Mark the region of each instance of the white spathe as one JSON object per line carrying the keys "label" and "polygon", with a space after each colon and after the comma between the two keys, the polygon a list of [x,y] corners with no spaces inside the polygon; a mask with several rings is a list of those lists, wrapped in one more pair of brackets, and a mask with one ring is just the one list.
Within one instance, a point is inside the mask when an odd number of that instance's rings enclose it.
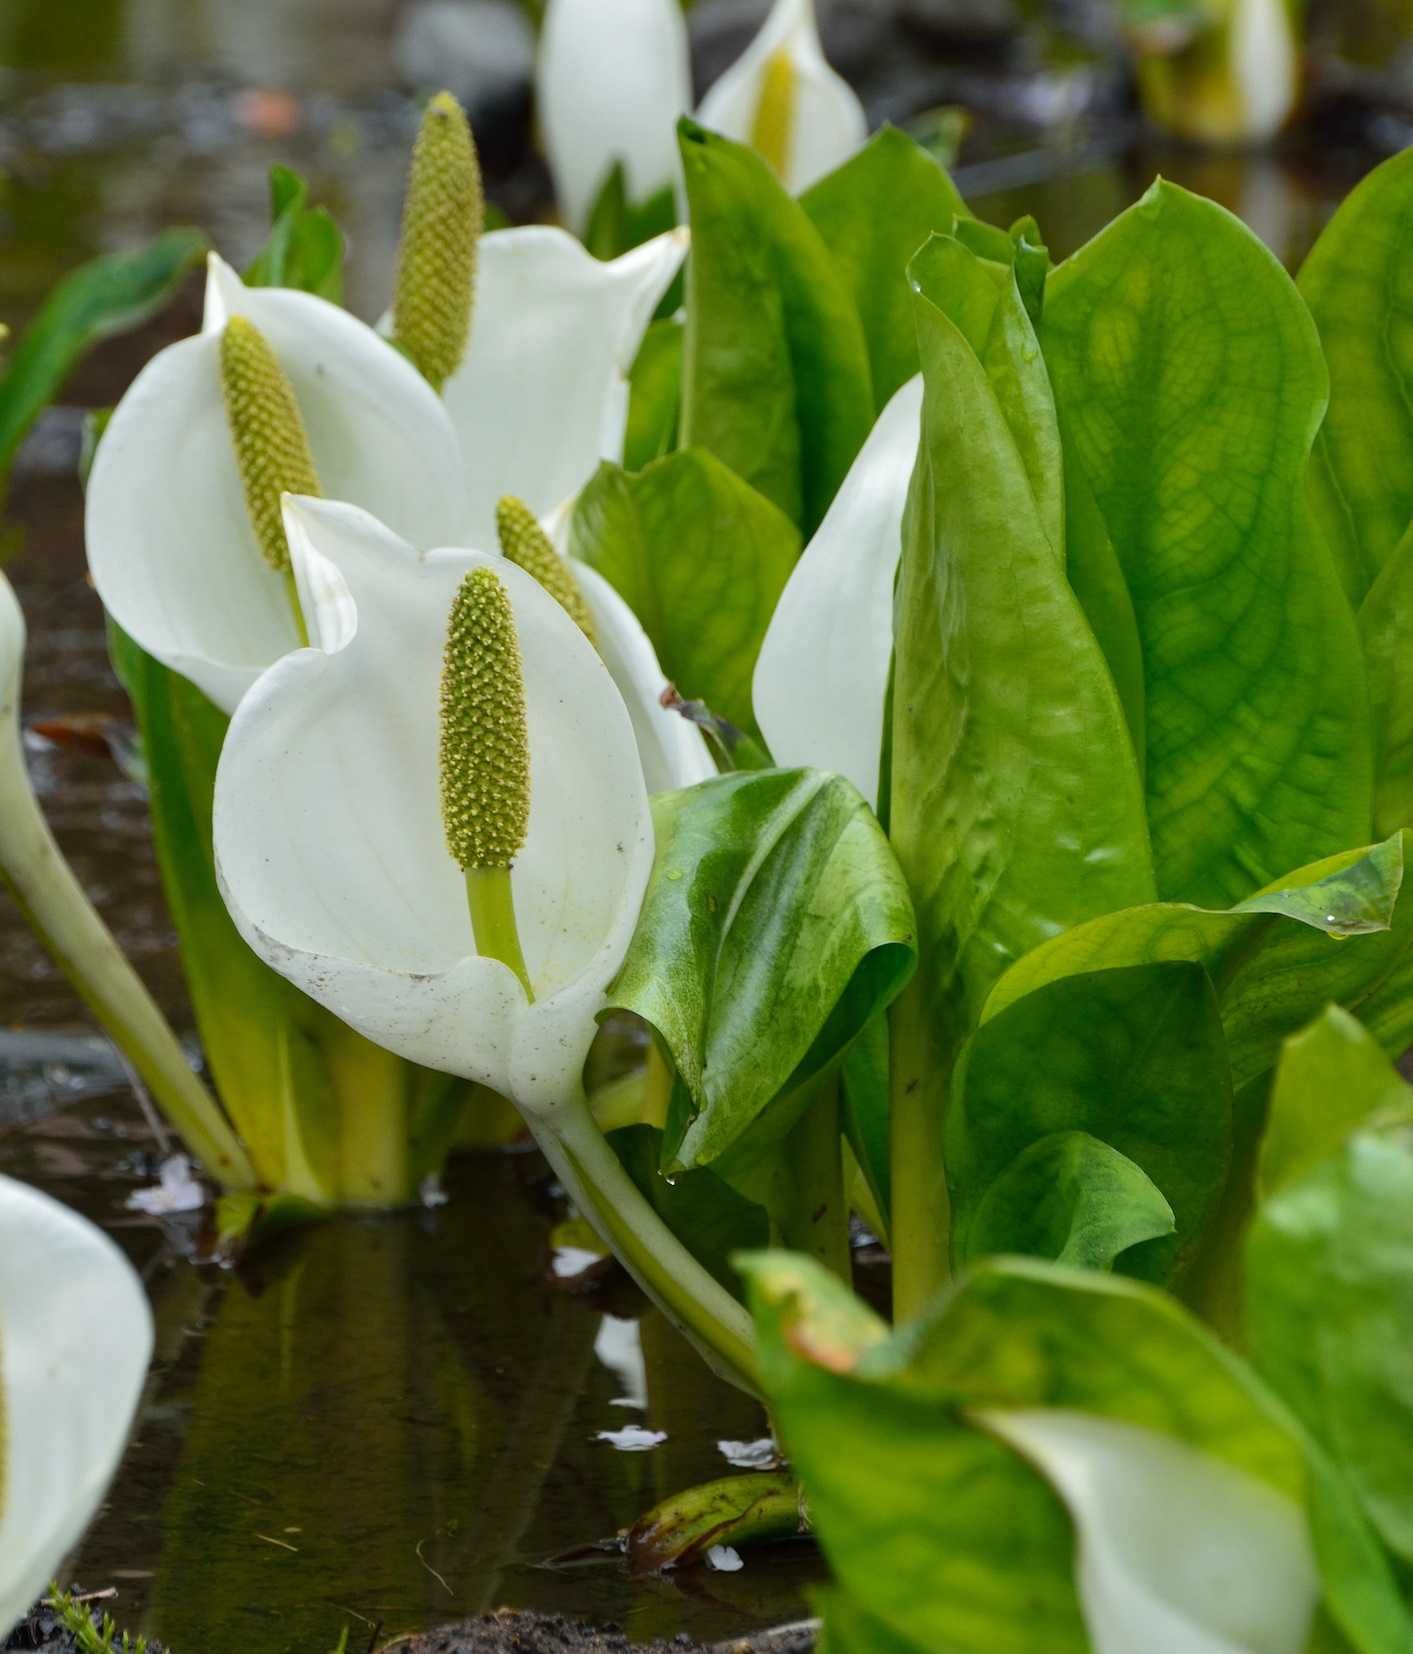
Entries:
{"label": "white spathe", "polygon": [[820,41],[814,0],[777,0],[764,25],[745,52],[706,93],[697,115],[701,125],[747,144],[752,138],[771,60],[781,53],[788,57],[793,72],[794,100],[784,184],[797,194],[848,160],[866,142],[868,127],[863,106],[851,87],[828,63]]}
{"label": "white spathe", "polygon": [[1130,1654],[1139,1649],[1163,1650],[1165,1654],[1303,1654],[1320,1590],[1302,1509],[1260,1481],[1172,1437],[1106,1417],[1066,1410],[988,1410],[975,1415],[979,1423],[1014,1447],[1044,1475],[1068,1508],[1077,1530],[1077,1588],[1095,1654]]}
{"label": "white spathe", "polygon": [[689,243],[685,230],[671,231],[611,262],[597,261],[568,233],[547,226],[495,231],[480,240],[470,342],[464,361],[444,386],[443,397],[463,452],[469,513],[459,536],[408,536],[421,545],[460,539],[474,545],[495,545],[495,507],[501,496],[514,495],[542,517],[576,497],[602,460],[621,461],[629,411],[629,375],[649,322],[680,268]]}
{"label": "white spathe", "polygon": [[229,713],[263,669],[297,645],[282,579],[267,566],[249,522],[224,406],[219,337],[231,315],[245,315],[267,338],[295,391],[323,492],[362,505],[420,545],[455,541],[463,531],[467,508],[457,435],[442,403],[409,362],[348,312],[311,294],[281,289],[248,288],[214,253],[209,262],[203,332],[164,349],[143,369],[114,412],[99,446],[87,492],[86,533],[90,571],[108,613],[151,655],[181,673]]}
{"label": "white spathe", "polygon": [[919,446],[923,389],[920,375],[903,386],[888,403],[781,595],[759,654],[753,682],[754,711],[774,758],[781,764],[810,766],[842,773],[871,801],[878,793],[886,695],[893,644],[893,597],[907,496]]}
{"label": "white spathe", "polygon": [[544,142],[563,218],[578,233],[584,232],[597,197],[616,163],[622,162],[629,201],[642,204],[677,182],[679,170],[675,123],[692,105],[689,38],[680,0],[550,0],[542,22],[535,91]]}
{"label": "white spathe", "polygon": [[76,1213],[23,1184],[0,1175],[0,1638],[18,1622],[45,1588],[94,1515],[120,1459],[150,1359],[153,1333],[150,1311],[137,1276],[110,1239]]}
{"label": "white spathe", "polygon": [[[223,895],[244,938],[272,967],[371,1040],[412,1061],[490,1085],[531,1114],[549,1115],[574,1097],[608,985],[621,965],[638,918],[654,854],[651,816],[631,718],[601,659],[561,606],[528,575],[498,556],[449,548],[421,554],[357,508],[325,501],[287,501],[286,526],[314,647],[287,656],[264,674],[237,709],[223,750],[215,790],[215,848]],[[511,596],[523,661],[531,756],[529,835],[511,875],[533,1001],[506,965],[476,953],[462,875],[447,850],[441,817],[438,758],[440,677],[448,617],[463,576],[477,565],[494,568]]]}

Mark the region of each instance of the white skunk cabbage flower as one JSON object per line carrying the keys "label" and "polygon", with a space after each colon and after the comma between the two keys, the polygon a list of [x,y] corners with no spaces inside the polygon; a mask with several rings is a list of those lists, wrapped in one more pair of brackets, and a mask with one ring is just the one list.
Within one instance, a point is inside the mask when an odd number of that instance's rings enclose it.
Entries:
{"label": "white skunk cabbage flower", "polygon": [[86,537],[92,578],[111,617],[151,655],[186,677],[227,713],[263,670],[300,642],[282,579],[252,521],[228,413],[222,346],[231,318],[246,318],[268,342],[297,402],[319,491],[362,505],[420,544],[442,543],[459,537],[467,511],[457,435],[441,401],[413,366],[370,328],[334,304],[304,292],[247,286],[214,253],[209,260],[203,332],[164,349],[144,368],[116,408],[99,445],[88,487]]}
{"label": "white skunk cabbage flower", "polygon": [[1173,17],[1141,15],[1130,31],[1140,58],[1138,69],[1140,90],[1146,113],[1161,127],[1189,141],[1219,146],[1263,144],[1276,137],[1292,115],[1299,100],[1302,72],[1302,42],[1297,0],[1207,0],[1199,7],[1173,8]]}
{"label": "white skunk cabbage flower", "polygon": [[984,1410],[976,1421],[1016,1449],[1052,1484],[1076,1524],[1076,1584],[1095,1654],[1130,1654],[1139,1649],[1162,1649],[1165,1654],[1303,1654],[1320,1590],[1303,1511],[1272,1488],[1170,1436],[1096,1415],[1064,1410]]}
{"label": "white skunk cabbage flower", "polygon": [[467,354],[442,387],[446,410],[459,441],[465,472],[469,511],[457,534],[414,533],[355,494],[341,496],[367,508],[417,544],[494,544],[495,508],[501,496],[515,495],[542,518],[576,498],[602,460],[622,461],[629,408],[629,374],[652,316],[682,265],[689,241],[685,230],[669,231],[611,262],[599,262],[565,231],[534,226],[491,232],[478,245],[476,294]]}
{"label": "white skunk cabbage flower", "polygon": [[756,148],[772,166],[791,193],[797,194],[848,160],[867,139],[867,121],[861,102],[850,86],[826,61],[819,35],[814,0],[777,0],[759,33],[741,57],[706,93],[696,117],[703,126]]}
{"label": "white skunk cabbage flower", "polygon": [[121,1457],[152,1352],[152,1319],[141,1284],[122,1254],[102,1232],[61,1204],[19,1182],[0,1176],[0,1637],[9,1632],[41,1594],[94,1515]]}
{"label": "white skunk cabbage flower", "polygon": [[[631,717],[598,652],[558,600],[508,558],[449,548],[421,554],[357,508],[322,501],[289,501],[285,525],[313,646],[279,660],[244,698],[232,722],[216,778],[214,825],[218,872],[228,907],[244,938],[266,962],[366,1037],[411,1061],[493,1087],[530,1115],[548,1116],[575,1096],[600,1009],[636,926],[654,855],[648,796]],[[497,799],[446,803],[442,790],[444,740],[455,713],[440,714],[450,619],[468,574],[493,571],[507,594],[521,666],[528,765],[522,841],[506,856],[525,973],[479,949],[468,913],[469,865],[449,850],[453,818],[500,823]],[[523,772],[526,753],[512,740],[493,755]],[[486,680],[472,675],[464,692],[481,695]]]}
{"label": "white skunk cabbage flower", "polygon": [[[538,107],[556,191],[565,220],[576,232],[583,233],[596,200],[616,162],[623,166],[629,199],[639,205],[680,178],[675,127],[692,106],[688,37],[679,0],[550,0],[544,21],[537,82]],[[759,150],[792,193],[798,193],[848,159],[867,138],[867,120],[859,98],[827,62],[821,45],[813,0],[777,0],[760,31],[743,54],[708,91],[696,116],[702,124]]]}
{"label": "white skunk cabbage flower", "polygon": [[561,211],[567,224],[582,233],[615,162],[622,163],[628,200],[642,204],[677,183],[679,169],[675,124],[692,105],[692,81],[688,32],[679,0],[549,0],[542,24],[537,71],[537,101],[543,137]]}
{"label": "white skunk cabbage flower", "polygon": [[779,599],[760,652],[752,686],[756,717],[777,762],[832,770],[848,778],[868,800],[876,799],[879,787],[884,715],[893,643],[893,592],[900,557],[903,518],[920,440],[923,387],[920,375],[903,386],[885,408]]}

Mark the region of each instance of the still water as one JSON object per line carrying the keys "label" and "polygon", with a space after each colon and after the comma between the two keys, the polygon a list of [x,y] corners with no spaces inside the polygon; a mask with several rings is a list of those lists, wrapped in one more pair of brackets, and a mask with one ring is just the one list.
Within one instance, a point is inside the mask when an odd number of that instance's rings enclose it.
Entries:
{"label": "still water", "polygon": [[[349,1626],[350,1647],[508,1604],[619,1622],[640,1638],[688,1630],[705,1640],[796,1617],[820,1566],[804,1545],[751,1556],[744,1571],[631,1582],[618,1556],[595,1550],[663,1495],[727,1471],[718,1443],[762,1436],[766,1423],[754,1404],[719,1385],[627,1288],[577,1293],[554,1279],[549,1235],[560,1213],[533,1155],[470,1156],[452,1171],[447,1205],[395,1219],[341,1222],[290,1238],[237,1276],[189,1261],[190,1234],[125,1210],[126,1196],[152,1178],[154,1141],[103,1044],[90,1038],[69,990],[8,909],[0,911],[0,1170],[35,1181],[109,1228],[145,1277],[158,1320],[158,1352],[130,1452],[110,1498],[69,1571],[90,1586],[118,1586],[117,1618],[188,1653],[227,1647],[249,1654],[320,1654]],[[392,270],[403,162],[416,108],[398,73],[417,0],[0,0],[0,317],[21,326],[57,278],[86,256],[196,222],[239,264],[262,239],[268,167],[277,159],[299,165],[346,228],[352,252],[348,302],[367,317],[383,308]],[[915,44],[877,49],[870,70],[874,113],[897,119],[978,89],[978,114],[957,175],[978,213],[1001,224],[1034,212],[1057,258],[1068,255],[1162,172],[1237,211],[1291,265],[1298,262],[1341,194],[1407,131],[1397,107],[1265,157],[1206,156],[1143,145],[1122,110],[1097,113],[1078,95],[1104,67],[1071,52],[1042,53],[1020,81],[923,59]],[[83,741],[32,747],[36,778],[58,835],[88,889],[178,1027],[190,1022],[153,863],[141,789],[120,771],[127,709],[107,667],[100,611],[83,575],[80,498],[71,473],[77,418],[61,411],[47,421],[15,482],[4,531],[32,633],[24,704],[30,721],[83,720]],[[151,329],[101,349],[65,392],[73,407],[109,405],[153,349],[197,325],[195,291]],[[520,218],[544,211],[544,181],[512,99],[487,148],[491,194]],[[632,1422],[666,1434],[658,1447],[629,1455],[600,1438]],[[1062,111],[1045,133],[1006,117],[1012,98]],[[1367,0],[1386,24],[1394,5]]]}

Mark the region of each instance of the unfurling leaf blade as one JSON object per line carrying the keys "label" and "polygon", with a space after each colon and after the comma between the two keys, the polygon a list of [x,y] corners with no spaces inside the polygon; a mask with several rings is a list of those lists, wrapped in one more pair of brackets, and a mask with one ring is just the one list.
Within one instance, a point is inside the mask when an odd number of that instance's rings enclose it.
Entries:
{"label": "unfurling leaf blade", "polygon": [[737,1142],[770,1104],[827,1068],[898,991],[914,965],[913,917],[908,893],[882,830],[858,793],[841,778],[820,772],[773,770],[727,776],[654,800],[657,858],[639,926],[610,1001],[645,1018],[662,1035],[695,1110],[676,1152],[683,1167],[710,1163]]}

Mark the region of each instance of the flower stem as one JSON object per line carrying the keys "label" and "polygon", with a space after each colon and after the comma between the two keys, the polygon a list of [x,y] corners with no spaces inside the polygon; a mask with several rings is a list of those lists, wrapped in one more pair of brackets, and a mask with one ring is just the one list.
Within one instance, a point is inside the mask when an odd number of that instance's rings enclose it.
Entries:
{"label": "flower stem", "polygon": [[510,871],[507,867],[467,868],[465,875],[469,911],[477,950],[483,957],[495,959],[508,966],[517,975],[532,1003],[534,997],[519,938],[515,915]]}
{"label": "flower stem", "polygon": [[249,1189],[258,1181],[245,1152],[208,1089],[192,1070],[175,1035],[72,873],[49,829],[28,782],[17,727],[9,725],[0,736],[0,872],[24,917],[145,1085],[162,1112],[206,1170],[227,1189]]}
{"label": "flower stem", "polygon": [[784,1150],[791,1170],[793,1206],[782,1222],[782,1244],[812,1257],[848,1283],[852,1278],[848,1217],[849,1209],[844,1186],[839,1087],[838,1076],[832,1073],[812,1084],[810,1098],[802,1115],[787,1137]]}
{"label": "flower stem", "polygon": [[890,1093],[891,1225],[894,1321],[899,1326],[917,1317],[947,1280],[949,1272],[950,1207],[943,1158],[942,1135],[948,1078],[937,1070],[926,1024],[927,1010],[916,983],[898,998],[890,1015],[891,1041]]}
{"label": "flower stem", "polygon": [[526,1114],[526,1120],[540,1147],[573,1200],[635,1280],[721,1377],[753,1394],[759,1394],[753,1330],[748,1312],[695,1258],[651,1207],[593,1122],[584,1099],[579,1096],[547,1114]]}

